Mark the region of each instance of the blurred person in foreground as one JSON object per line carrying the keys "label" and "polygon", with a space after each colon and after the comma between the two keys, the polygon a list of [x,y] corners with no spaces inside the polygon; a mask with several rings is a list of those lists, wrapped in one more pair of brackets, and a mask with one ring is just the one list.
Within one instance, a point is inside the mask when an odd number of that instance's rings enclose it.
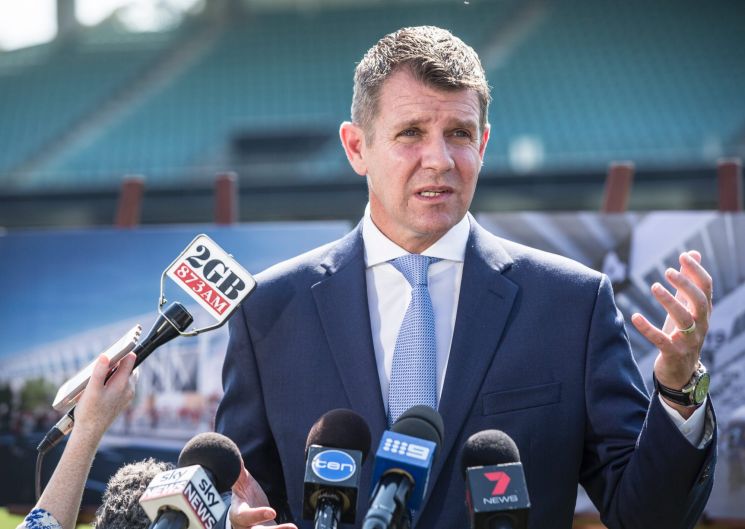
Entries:
{"label": "blurred person in foreground", "polygon": [[97,511],[93,526],[97,529],[146,529],[152,524],[139,502],[142,494],[156,475],[167,470],[174,469],[174,464],[158,461],[152,458],[124,465],[110,478],[103,496],[101,505]]}
{"label": "blurred person in foreground", "polygon": [[109,359],[103,354],[98,358],[90,379],[75,408],[75,422],[62,455],[48,483],[35,507],[17,529],[73,529],[75,526],[86,481],[101,438],[121,411],[129,404],[134,396],[134,388],[136,377],[132,372],[136,357],[135,353],[130,353],[119,362],[117,370],[104,385],[109,368]]}
{"label": "blurred person in foreground", "polygon": [[[411,404],[428,404],[438,409],[445,423],[444,440],[431,473],[426,499],[411,525],[423,529],[468,528],[464,484],[457,457],[467,437],[483,429],[501,429],[514,439],[520,451],[532,505],[529,517],[530,529],[570,529],[580,482],[611,529],[692,528],[711,492],[715,453],[715,421],[699,359],[711,312],[712,284],[697,252],[682,252],[678,268],[665,271],[668,288],[656,282],[650,291],[668,314],[662,329],[635,313],[631,323],[660,350],[653,369],[658,384],[651,400],[638,369],[608,277],[573,261],[488,234],[469,213],[489,136],[488,105],[491,97],[483,68],[475,51],[444,29],[417,26],[388,34],[370,49],[356,67],[351,121],[341,124],[340,137],[351,167],[368,182],[369,202],[359,226],[341,239],[259,273],[256,290],[231,320],[229,344],[223,371],[224,394],[216,418],[217,430],[231,437],[241,449],[247,470],[245,490],[234,489],[229,519],[233,528],[257,527],[299,520],[303,495],[304,443],[312,423],[330,408],[351,408],[367,420],[374,440]],[[357,527],[366,511],[373,457],[363,465]],[[697,402],[670,396],[696,386]],[[268,504],[254,494],[259,487],[267,493]]]}

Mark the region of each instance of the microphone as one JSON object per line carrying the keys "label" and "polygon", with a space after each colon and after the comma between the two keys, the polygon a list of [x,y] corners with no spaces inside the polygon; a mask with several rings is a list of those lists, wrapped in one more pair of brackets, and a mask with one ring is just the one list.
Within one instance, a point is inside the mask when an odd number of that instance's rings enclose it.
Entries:
{"label": "microphone", "polygon": [[444,425],[440,414],[428,406],[417,405],[404,412],[393,425],[390,431],[384,432],[376,454],[373,476],[374,489],[370,506],[363,523],[363,529],[409,528],[410,523],[410,512],[419,509],[426,491],[427,484],[435,453],[442,444]]}
{"label": "microphone", "polygon": [[[91,363],[61,385],[53,402],[53,408],[58,411],[65,412],[75,405],[78,398],[89,382],[89,381],[98,359],[94,359]],[[114,369],[120,360],[136,346],[142,330],[139,324],[132,328],[116,342],[101,354],[105,355],[109,358],[110,372],[113,374]]]}
{"label": "microphone", "polygon": [[530,504],[527,488],[518,448],[510,436],[500,430],[486,430],[477,433],[468,438],[461,452],[461,463],[463,475],[466,482],[466,502],[471,521],[471,529],[527,529]]}
{"label": "microphone", "polygon": [[345,409],[336,409],[328,412],[318,419],[309,432],[306,443],[306,465],[304,483],[303,520],[314,520],[314,529],[336,529],[340,521],[351,524],[355,523],[356,516],[357,496],[362,466],[369,451],[371,442],[370,430],[364,419],[353,411]]}
{"label": "microphone", "polygon": [[207,432],[195,436],[184,446],[178,459],[178,468],[163,472],[154,477],[139,499],[140,504],[152,523],[149,529],[213,529],[226,511],[226,507],[221,498],[221,494],[228,491],[237,480],[241,471],[241,456],[239,450],[233,441],[219,433]]}
{"label": "microphone", "polygon": [[[146,336],[141,340],[136,340],[139,335],[139,327],[134,328],[111,348],[120,358],[130,351],[135,352],[137,357],[133,368],[138,366],[157,348],[171,340],[189,327],[193,320],[192,316],[181,303],[173,302],[158,318]],[[60,442],[63,437],[71,432],[74,422],[74,404],[69,410],[47,433],[36,449],[41,454],[45,454]],[[90,372],[85,378],[85,369],[61,387],[60,392],[71,383],[73,388],[77,391],[74,396],[78,395],[88,383]],[[112,375],[116,368],[113,368],[107,376],[106,381]],[[85,380],[76,380],[80,377]],[[131,343],[136,344],[131,348]],[[64,401],[64,397],[58,400]]]}

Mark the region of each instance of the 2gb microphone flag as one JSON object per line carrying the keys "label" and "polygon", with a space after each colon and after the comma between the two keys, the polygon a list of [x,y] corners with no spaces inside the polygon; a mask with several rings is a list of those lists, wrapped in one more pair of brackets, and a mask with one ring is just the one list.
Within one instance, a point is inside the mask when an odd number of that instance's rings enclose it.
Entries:
{"label": "2gb microphone flag", "polygon": [[200,233],[165,271],[165,275],[177,284],[211,316],[216,320],[216,326],[222,325],[239,304],[256,286],[255,279],[236,260],[206,235]]}

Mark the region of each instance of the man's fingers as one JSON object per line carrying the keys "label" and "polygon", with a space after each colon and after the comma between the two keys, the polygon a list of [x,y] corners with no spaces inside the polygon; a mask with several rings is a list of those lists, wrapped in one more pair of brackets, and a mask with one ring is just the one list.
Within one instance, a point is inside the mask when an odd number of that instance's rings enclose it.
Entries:
{"label": "man's fingers", "polygon": [[[667,269],[665,275],[666,279],[678,290],[678,293],[682,294],[687,302],[688,309],[696,320],[708,320],[710,301],[704,291],[686,275],[673,269]],[[689,326],[692,322],[688,321],[688,325],[682,328]],[[682,324],[687,323],[683,320]]]}
{"label": "man's fingers", "polygon": [[710,304],[713,297],[713,281],[711,276],[701,264],[701,255],[695,251],[682,253],[679,260],[681,265],[681,272],[694,282],[704,294]]}
{"label": "man's fingers", "polygon": [[655,298],[661,304],[675,324],[678,329],[687,329],[694,323],[694,319],[686,307],[663,286],[659,283],[655,283],[652,287],[652,292]]}
{"label": "man's fingers", "polygon": [[249,528],[253,526],[273,521],[276,516],[276,512],[272,509],[268,507],[251,508],[247,503],[231,504],[230,515],[230,519],[231,525],[235,528]]}
{"label": "man's fingers", "polygon": [[244,465],[242,458],[241,459],[241,470],[238,478],[232,487],[233,494],[237,496],[244,501],[248,501],[247,492],[248,488],[250,485],[250,476],[247,470]]}
{"label": "man's fingers", "polygon": [[631,320],[636,329],[648,340],[661,351],[665,350],[670,344],[670,339],[668,335],[653,325],[642,315],[638,313],[632,315]]}

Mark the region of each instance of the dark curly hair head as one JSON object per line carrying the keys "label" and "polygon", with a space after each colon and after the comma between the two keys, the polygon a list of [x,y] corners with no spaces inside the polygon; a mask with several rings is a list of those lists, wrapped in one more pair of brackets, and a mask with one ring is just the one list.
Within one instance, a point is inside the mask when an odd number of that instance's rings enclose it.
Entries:
{"label": "dark curly hair head", "polygon": [[97,511],[94,525],[95,529],[147,529],[151,523],[138,501],[140,497],[152,479],[159,473],[174,468],[174,464],[157,461],[151,457],[141,461],[125,465],[118,470],[110,479],[104,492],[102,504]]}

